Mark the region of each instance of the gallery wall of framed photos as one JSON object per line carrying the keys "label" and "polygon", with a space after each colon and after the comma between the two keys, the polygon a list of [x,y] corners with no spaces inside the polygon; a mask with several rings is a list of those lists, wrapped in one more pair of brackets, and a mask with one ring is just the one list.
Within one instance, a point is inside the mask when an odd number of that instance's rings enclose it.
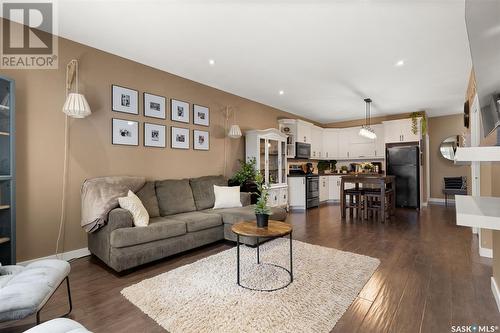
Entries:
{"label": "gallery wall of framed photos", "polygon": [[[139,101],[140,95],[138,90],[113,84],[111,90],[112,111],[129,117],[125,119],[113,117],[111,127],[111,141],[112,145],[135,146],[140,146],[140,131],[142,130],[142,143],[144,147],[167,148],[168,142],[171,149],[176,149],[208,151],[210,147],[210,133],[207,129],[203,130],[199,128],[186,128],[185,125],[193,125],[199,127],[210,127],[210,111],[208,107],[173,98],[168,99],[167,97],[147,92],[142,92],[142,104]],[[133,119],[134,115],[139,117],[141,105],[142,105],[142,114],[146,118],[152,118],[140,125],[140,121]],[[170,136],[166,132],[170,130]]]}

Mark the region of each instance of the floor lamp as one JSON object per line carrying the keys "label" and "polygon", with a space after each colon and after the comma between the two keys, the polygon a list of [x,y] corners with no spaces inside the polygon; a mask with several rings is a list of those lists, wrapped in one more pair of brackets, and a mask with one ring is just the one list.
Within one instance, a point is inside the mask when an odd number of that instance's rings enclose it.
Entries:
{"label": "floor lamp", "polygon": [[[68,162],[69,140],[69,118],[85,118],[91,114],[91,109],[84,95],[79,93],[78,62],[75,58],[67,64],[66,71],[65,93],[66,97],[62,110],[65,115],[64,142],[64,158],[63,171],[62,190],[61,209],[59,229],[56,245],[55,255],[57,257],[59,250],[59,244],[61,239],[66,217],[66,190],[67,184]],[[72,92],[73,81],[75,81],[75,92]]]}

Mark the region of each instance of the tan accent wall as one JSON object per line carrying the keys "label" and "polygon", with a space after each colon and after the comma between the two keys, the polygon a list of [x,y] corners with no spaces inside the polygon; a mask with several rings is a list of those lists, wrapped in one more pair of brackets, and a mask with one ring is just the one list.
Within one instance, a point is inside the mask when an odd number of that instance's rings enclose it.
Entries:
{"label": "tan accent wall", "polygon": [[464,134],[467,130],[463,125],[463,114],[456,114],[454,115],[428,118],[429,148],[430,172],[430,198],[444,198],[442,191],[444,185],[443,180],[444,177],[466,176],[469,183],[471,182],[470,166],[456,166],[453,161],[446,160],[442,157],[439,149],[442,141],[451,136]]}
{"label": "tan accent wall", "polygon": [[[1,70],[1,74],[16,80],[17,190],[17,259],[21,261],[54,254],[61,208],[65,117],[61,111],[65,98],[65,65],[73,58],[80,60],[80,91],[85,94],[92,109],[92,115],[85,119],[70,119],[69,173],[67,196],[67,219],[63,235],[63,252],[86,247],[86,235],[80,226],[80,187],[85,178],[112,175],[144,175],[151,179],[178,178],[222,174],[224,167],[224,118],[221,111],[228,105],[237,109],[236,120],[243,130],[277,127],[278,118],[299,118],[294,115],[113,55],[108,53],[61,38],[59,42],[59,70]],[[147,92],[203,105],[210,107],[210,124],[209,128],[111,111],[111,84],[115,84],[139,90],[140,111],[142,115],[142,93]],[[170,129],[172,125],[210,131],[210,151],[176,150],[170,148]],[[140,147],[115,146],[111,144],[111,121],[112,117],[140,121]],[[143,122],[168,125],[166,149],[143,147]],[[228,176],[239,166],[237,160],[244,157],[244,138],[236,140],[227,140]]]}

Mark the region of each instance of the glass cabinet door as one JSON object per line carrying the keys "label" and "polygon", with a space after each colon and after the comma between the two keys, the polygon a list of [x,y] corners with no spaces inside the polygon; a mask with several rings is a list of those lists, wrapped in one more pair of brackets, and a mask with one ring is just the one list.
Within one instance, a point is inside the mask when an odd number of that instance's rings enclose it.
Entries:
{"label": "glass cabinet door", "polygon": [[269,154],[268,152],[269,160],[268,168],[269,170],[269,177],[268,184],[276,184],[279,182],[280,166],[280,142],[276,140],[268,140],[268,144]]}
{"label": "glass cabinet door", "polygon": [[286,142],[281,142],[281,148],[280,157],[281,155],[280,162],[280,174],[281,178],[280,179],[280,183],[286,183],[286,175],[288,166],[287,165],[287,158],[286,160],[287,152],[287,146]]}
{"label": "glass cabinet door", "polygon": [[0,80],[0,176],[7,176],[11,174],[10,147],[10,134],[10,123],[11,119],[10,115],[10,82],[4,80]]}
{"label": "glass cabinet door", "polygon": [[262,175],[265,177],[266,177],[266,160],[267,162],[266,153],[266,139],[260,138],[259,141],[259,164],[257,167]]}

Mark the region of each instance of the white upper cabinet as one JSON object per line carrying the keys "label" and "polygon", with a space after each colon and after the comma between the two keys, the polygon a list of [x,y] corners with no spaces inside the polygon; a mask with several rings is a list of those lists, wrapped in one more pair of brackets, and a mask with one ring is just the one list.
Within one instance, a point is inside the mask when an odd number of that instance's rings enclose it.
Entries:
{"label": "white upper cabinet", "polygon": [[375,140],[375,157],[381,157],[381,158],[385,157],[385,132],[384,125],[382,124],[376,124],[378,125],[373,125],[372,128],[377,136]]}
{"label": "white upper cabinet", "polygon": [[308,143],[311,144],[312,142],[312,129],[313,125],[309,123],[299,120],[297,120],[297,133],[296,142]]}
{"label": "white upper cabinet", "polygon": [[336,129],[324,129],[323,132],[323,155],[322,155],[324,159],[333,159],[338,158],[338,130]]}
{"label": "white upper cabinet", "polygon": [[322,127],[314,126],[315,125],[311,126],[311,158],[314,159],[319,159],[323,157],[323,131]]}
{"label": "white upper cabinet", "polygon": [[383,122],[385,135],[385,143],[411,142],[416,141],[420,141],[421,138],[420,133],[420,117],[418,123],[418,129],[417,134],[413,133],[412,126],[412,119],[405,119],[395,120]]}

